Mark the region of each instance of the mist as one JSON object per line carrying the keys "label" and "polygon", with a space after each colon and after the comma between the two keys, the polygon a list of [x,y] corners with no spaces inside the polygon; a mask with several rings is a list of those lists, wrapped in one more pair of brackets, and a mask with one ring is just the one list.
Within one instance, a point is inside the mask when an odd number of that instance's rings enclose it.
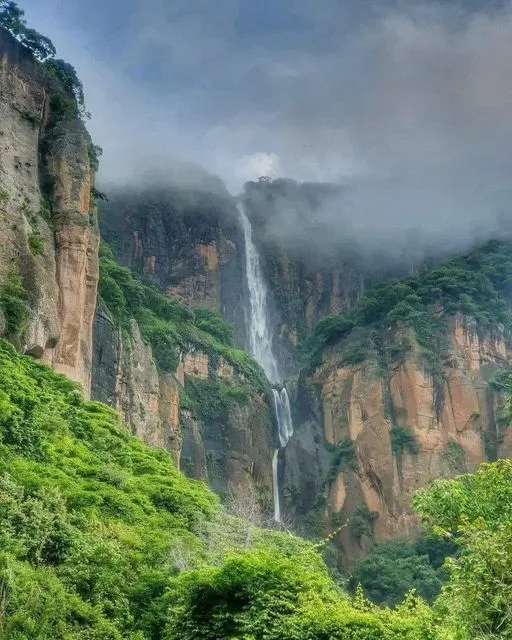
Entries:
{"label": "mist", "polygon": [[108,6],[93,0],[85,7],[77,1],[25,0],[28,20],[55,41],[61,55],[74,63],[85,85],[93,137],[104,149],[99,182],[114,187],[153,185],[156,180],[210,186],[197,165],[220,177],[234,196],[242,192],[244,182],[265,175],[341,185],[310,207],[281,197],[269,216],[266,234],[301,252],[335,251],[356,246],[367,255],[392,257],[412,251],[419,260],[435,251],[449,255],[507,231],[512,199],[512,3],[506,2],[427,2],[336,0],[297,0],[256,3],[245,0],[188,0],[113,0]]}

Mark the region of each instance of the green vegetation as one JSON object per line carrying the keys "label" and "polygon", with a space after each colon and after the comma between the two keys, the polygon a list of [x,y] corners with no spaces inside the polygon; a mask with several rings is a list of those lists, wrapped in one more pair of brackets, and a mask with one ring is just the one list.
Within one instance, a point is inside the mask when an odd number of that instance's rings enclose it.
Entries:
{"label": "green vegetation", "polygon": [[134,318],[137,322],[143,338],[151,345],[155,358],[163,371],[174,372],[179,362],[179,355],[182,350],[194,348],[209,355],[213,362],[218,361],[221,356],[234,367],[243,377],[252,390],[266,392],[268,385],[264,372],[247,353],[235,348],[232,343],[232,327],[219,315],[207,310],[193,310],[175,299],[168,298],[153,286],[141,281],[128,269],[119,265],[108,247],[104,243],[100,250],[100,278],[99,291],[101,299],[119,325],[131,332],[130,319]]}
{"label": "green vegetation", "polygon": [[31,232],[28,237],[28,243],[30,251],[34,255],[44,255],[44,244],[43,237],[37,232]]}
{"label": "green vegetation", "polygon": [[[69,111],[76,112],[83,118],[89,118],[90,114],[86,111],[83,85],[77,75],[75,68],[70,64],[61,59],[52,58],[44,62],[44,70],[58,80],[60,85],[64,89],[64,94],[60,100],[60,104],[56,105],[55,98],[53,106],[61,113],[65,113]],[[96,169],[98,164],[99,152],[99,147],[93,145],[96,152]]]}
{"label": "green vegetation", "polygon": [[24,17],[24,11],[17,6],[16,2],[9,0],[0,0],[0,26],[8,31],[38,59],[43,60],[56,54],[56,50],[51,40],[32,29],[27,27]]}
{"label": "green vegetation", "polygon": [[7,189],[0,187],[0,204],[4,204],[8,203],[10,199],[10,195]]}
{"label": "green vegetation", "polygon": [[364,536],[373,537],[374,525],[375,522],[378,517],[378,512],[374,511],[370,511],[367,505],[363,502],[355,511],[350,521],[350,529],[353,536],[359,541]]}
{"label": "green vegetation", "polygon": [[326,316],[317,325],[313,333],[302,346],[307,366],[312,369],[321,363],[324,350],[333,345],[340,345],[342,361],[346,364],[356,364],[366,359],[376,348],[386,362],[399,362],[411,346],[408,328],[413,330],[427,369],[439,383],[442,368],[441,362],[446,349],[446,318],[457,313],[475,320],[478,331],[487,331],[492,327],[503,327],[507,333],[512,330],[512,316],[507,299],[512,271],[512,244],[492,241],[480,249],[414,276],[381,282],[370,288],[352,308],[336,316]]}
{"label": "green vegetation", "polygon": [[121,428],[115,412],[98,403],[85,401],[73,383],[27,357],[19,355],[10,344],[1,341],[0,354],[0,639],[26,638],[132,640],[156,639],[283,638],[294,640],[338,638],[419,639],[418,630],[432,625],[428,608],[419,601],[410,600],[395,612],[378,609],[358,596],[353,600],[337,590],[314,546],[287,534],[260,530],[221,511],[216,497],[202,483],[185,478],[175,467],[166,451],[150,448]]}
{"label": "green vegetation", "polygon": [[6,320],[6,334],[11,339],[22,336],[30,317],[31,309],[31,296],[24,286],[21,277],[12,272],[0,286],[0,308]]}
{"label": "green vegetation", "polygon": [[426,523],[435,526],[437,531],[449,539],[455,537],[461,553],[449,562],[450,578],[434,606],[437,613],[453,634],[447,637],[460,638],[502,639],[512,637],[512,619],[509,614],[512,604],[512,460],[501,460],[495,463],[481,465],[476,473],[459,476],[453,480],[439,480],[416,494],[413,504]]}
{"label": "green vegetation", "polygon": [[39,216],[45,220],[47,224],[51,227],[52,225],[52,219],[51,204],[49,200],[46,196],[42,196],[40,200]]}
{"label": "green vegetation", "polygon": [[45,367],[17,354],[9,344],[0,342],[0,549],[0,581],[4,597],[0,638],[108,638],[137,637],[131,634],[140,620],[139,606],[149,589],[157,600],[165,588],[165,578],[173,573],[172,551],[185,548],[201,553],[201,546],[191,530],[217,509],[216,498],[201,484],[184,478],[176,469],[165,452],[150,449],[121,429],[116,414],[104,405],[84,401],[74,384]]}
{"label": "green vegetation", "polygon": [[395,611],[378,609],[360,596],[354,601],[339,591],[329,577],[323,564],[315,552],[309,549],[293,554],[262,548],[250,553],[229,559],[222,567],[191,572],[175,579],[169,591],[169,622],[164,636],[165,640],[218,640],[225,638],[255,640],[410,640],[414,638],[429,638],[428,629],[431,623],[428,608],[413,598]]}
{"label": "green vegetation", "polygon": [[16,107],[14,107],[15,109],[25,121],[29,122],[31,125],[36,126],[40,124],[40,117],[31,112],[27,110],[23,110],[19,109]]}
{"label": "green vegetation", "polygon": [[210,423],[214,421],[226,421],[230,411],[236,406],[246,406],[250,400],[250,389],[246,386],[212,376],[206,379],[194,379],[187,377],[185,381],[185,393],[195,411],[197,418],[204,424]]}
{"label": "green vegetation", "polygon": [[[318,552],[324,544],[314,546],[285,533],[261,530],[222,511],[216,498],[202,483],[184,478],[165,451],[148,447],[121,428],[116,413],[100,403],[85,401],[74,384],[0,340],[0,639],[34,638],[58,640],[218,640],[222,638],[262,640],[500,640],[511,637],[512,575],[512,460],[483,465],[478,472],[451,480],[439,480],[416,494],[414,505],[424,522],[447,541],[442,544],[429,533],[412,545],[393,543],[378,546],[354,571],[352,589],[359,581],[368,595],[381,602],[395,604],[410,586],[434,603],[430,607],[412,594],[391,610],[368,602],[360,590],[351,598],[332,581]],[[371,536],[375,516],[362,504],[351,523],[355,537]],[[450,576],[435,599],[443,574],[442,563],[446,554],[455,556],[447,562]]]}
{"label": "green vegetation", "polygon": [[402,602],[407,593],[414,589],[416,593],[430,603],[438,596],[442,585],[448,578],[448,571],[443,565],[446,557],[454,555],[457,549],[455,544],[430,532],[425,532],[413,543],[406,540],[395,540],[376,545],[371,550],[363,559],[359,561],[352,572],[348,586],[354,591],[359,584],[367,597],[376,604],[392,606]]}
{"label": "green vegetation", "polygon": [[453,473],[461,473],[466,471],[466,458],[464,450],[461,445],[454,441],[449,441],[444,452],[444,456],[447,462],[450,469]]}
{"label": "green vegetation", "polygon": [[409,453],[413,455],[417,454],[419,449],[418,444],[413,433],[409,428],[398,425],[393,425],[390,432],[391,438],[391,445],[392,451],[395,456],[400,457],[405,453]]}
{"label": "green vegetation", "polygon": [[99,167],[99,160],[103,153],[103,149],[98,145],[92,143],[89,147],[89,156],[91,168],[95,173]]}
{"label": "green vegetation", "polygon": [[333,455],[328,473],[325,481],[330,484],[334,482],[339,472],[348,469],[353,469],[355,466],[355,455],[354,444],[350,437],[348,437],[338,443],[337,447],[332,447]]}
{"label": "green vegetation", "polygon": [[[32,29],[27,27],[24,17],[24,11],[18,7],[17,3],[11,0],[0,0],[0,27],[5,29],[33,54],[35,58],[41,62],[41,69],[46,73],[57,80],[62,93],[58,92],[51,96],[50,102],[52,109],[51,117],[54,122],[68,113],[76,114],[83,118],[91,117],[85,109],[84,91],[82,83],[78,77],[75,68],[64,60],[55,58],[56,50],[51,40]],[[39,124],[39,118],[33,114],[24,112],[20,115],[33,124]]]}

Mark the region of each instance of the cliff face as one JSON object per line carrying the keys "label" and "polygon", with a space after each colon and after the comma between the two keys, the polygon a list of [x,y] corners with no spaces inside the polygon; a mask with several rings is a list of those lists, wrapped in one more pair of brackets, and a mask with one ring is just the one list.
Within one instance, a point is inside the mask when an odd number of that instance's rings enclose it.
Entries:
{"label": "cliff face", "polygon": [[109,202],[102,207],[101,224],[102,236],[113,249],[119,261],[156,285],[169,296],[177,298],[191,306],[211,309],[221,313],[234,325],[238,344],[245,344],[245,321],[243,263],[243,248],[234,200],[215,182],[200,188],[149,186],[139,191],[118,193],[114,191],[109,198]]}
{"label": "cliff face", "polygon": [[[90,386],[92,332],[98,276],[98,234],[95,217],[95,207],[91,195],[94,185],[94,173],[90,160],[91,140],[82,122],[74,112],[62,108],[63,91],[56,79],[42,72],[40,64],[6,32],[0,30],[0,221],[3,237],[0,247],[0,281],[4,287],[20,278],[30,306],[29,316],[21,327],[13,316],[3,329],[26,352],[51,364],[58,371],[81,383],[87,394]],[[4,305],[4,315],[9,314]]]}
{"label": "cliff face", "polygon": [[[181,470],[188,475],[205,481],[217,492],[240,503],[255,496],[263,511],[268,510],[272,497],[271,461],[273,449],[273,430],[272,415],[266,397],[255,390],[243,403],[229,405],[223,413],[208,412],[208,398],[201,395],[201,383],[224,381],[236,385],[240,380],[240,375],[233,366],[221,358],[215,360],[206,353],[192,348],[181,353],[180,362],[175,373],[167,373],[158,367],[150,345],[143,341],[137,323],[132,319],[130,331],[124,332],[117,327],[106,310],[98,310],[95,320],[92,397],[108,404],[118,410],[128,428],[146,442],[169,449]],[[185,390],[192,384],[199,385],[199,407],[187,397]]]}
{"label": "cliff face", "polygon": [[419,523],[411,508],[411,499],[415,490],[437,477],[447,477],[473,470],[482,461],[511,455],[510,435],[503,418],[504,399],[489,383],[501,369],[509,364],[512,352],[499,329],[485,334],[477,332],[474,323],[459,315],[449,322],[449,347],[444,355],[441,377],[437,380],[425,371],[425,363],[412,332],[407,336],[412,346],[402,363],[383,368],[382,363],[370,358],[358,365],[342,365],[336,348],[331,349],[313,376],[302,380],[302,392],[306,398],[301,408],[303,418],[286,450],[286,468],[283,492],[289,509],[307,530],[320,532],[332,531],[344,523],[336,538],[345,562],[361,555],[372,541],[380,541],[398,535],[412,536],[419,530]]}

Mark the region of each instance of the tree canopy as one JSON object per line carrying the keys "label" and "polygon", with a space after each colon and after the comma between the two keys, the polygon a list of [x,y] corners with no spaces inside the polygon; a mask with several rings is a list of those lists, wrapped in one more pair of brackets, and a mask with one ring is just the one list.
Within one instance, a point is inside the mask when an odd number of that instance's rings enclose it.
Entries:
{"label": "tree canopy", "polygon": [[0,0],[0,26],[4,28],[11,33],[14,37],[31,51],[36,58],[42,61],[48,58],[56,55],[56,50],[51,40],[35,30],[28,27],[24,18],[24,11],[12,0]]}

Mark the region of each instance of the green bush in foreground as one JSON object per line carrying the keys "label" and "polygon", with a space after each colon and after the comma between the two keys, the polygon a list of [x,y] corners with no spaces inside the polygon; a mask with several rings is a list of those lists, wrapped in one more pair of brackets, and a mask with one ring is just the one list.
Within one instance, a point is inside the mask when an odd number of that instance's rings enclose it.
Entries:
{"label": "green bush in foreground", "polygon": [[73,383],[16,352],[8,343],[0,341],[0,598],[0,638],[120,638],[151,637],[135,634],[142,622],[137,608],[147,604],[139,601],[140,593],[151,590],[155,604],[163,594],[167,578],[177,571],[172,558],[184,548],[196,564],[205,558],[204,546],[192,530],[218,510],[217,498],[202,484],[186,478],[177,470],[166,452],[150,448],[120,428],[116,414],[104,405],[84,400]]}
{"label": "green bush in foreground", "polygon": [[219,640],[223,638],[237,638],[279,640],[380,640],[430,638],[428,628],[430,624],[428,606],[412,599],[398,611],[379,609],[360,597],[354,601],[337,589],[327,574],[325,567],[316,553],[310,549],[298,554],[290,555],[270,549],[261,548],[250,553],[229,559],[222,567],[197,571],[180,576],[172,581],[169,593],[170,609],[166,640]]}

